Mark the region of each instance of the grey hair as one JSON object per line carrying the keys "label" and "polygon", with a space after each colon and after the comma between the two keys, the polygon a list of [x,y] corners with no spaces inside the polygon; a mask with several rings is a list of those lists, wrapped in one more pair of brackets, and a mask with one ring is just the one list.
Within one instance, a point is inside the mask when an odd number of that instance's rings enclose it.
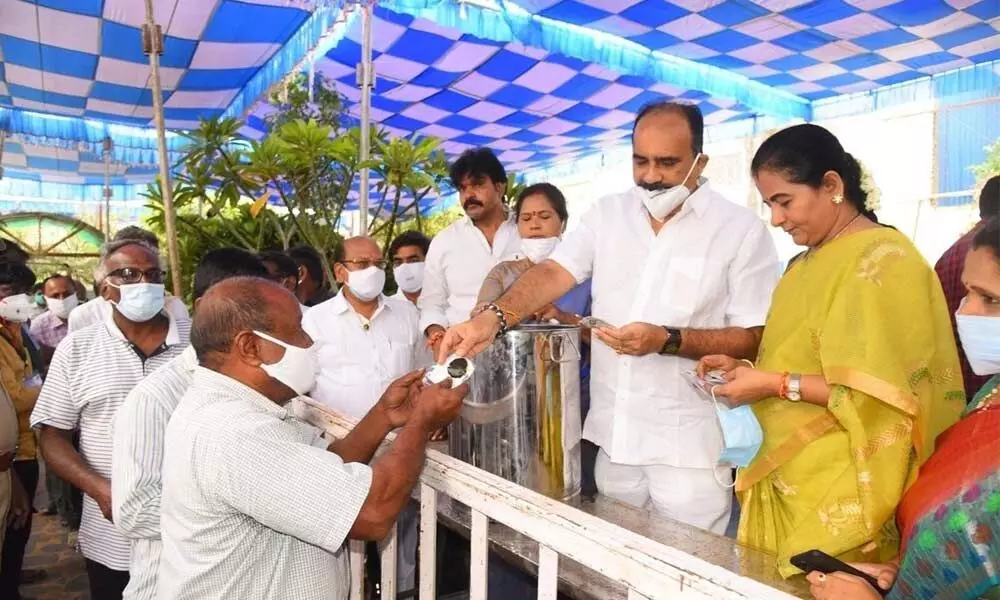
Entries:
{"label": "grey hair", "polygon": [[133,239],[123,239],[121,240],[113,240],[102,245],[99,256],[100,258],[98,267],[94,270],[94,282],[101,283],[107,276],[109,271],[107,265],[108,259],[122,249],[129,246],[135,245],[147,249],[157,257],[157,267],[163,269],[162,260],[159,255],[158,250],[147,243]]}

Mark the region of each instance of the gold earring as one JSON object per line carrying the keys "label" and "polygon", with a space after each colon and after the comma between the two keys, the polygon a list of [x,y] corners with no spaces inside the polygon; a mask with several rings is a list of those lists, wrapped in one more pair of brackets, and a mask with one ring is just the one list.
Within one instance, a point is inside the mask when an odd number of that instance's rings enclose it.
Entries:
{"label": "gold earring", "polygon": [[841,194],[837,194],[832,198],[832,202],[835,204],[841,204],[844,200],[844,196]]}

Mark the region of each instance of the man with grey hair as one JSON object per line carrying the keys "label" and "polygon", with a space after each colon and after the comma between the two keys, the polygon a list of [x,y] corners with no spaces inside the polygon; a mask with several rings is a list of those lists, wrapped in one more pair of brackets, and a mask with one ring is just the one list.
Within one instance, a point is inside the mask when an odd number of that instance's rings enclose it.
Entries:
{"label": "man with grey hair", "polygon": [[[129,392],[148,375],[180,354],[188,344],[190,321],[179,321],[163,310],[164,289],[158,253],[145,243],[130,239],[108,243],[102,250],[101,267],[107,276],[101,293],[112,308],[103,322],[69,334],[56,349],[44,384],[31,418],[31,425],[38,430],[41,450],[48,467],[85,494],[79,537],[80,549],[85,558],[90,586],[90,596],[93,600],[120,599],[128,580],[130,550],[128,541],[112,525],[111,483],[113,419]],[[73,445],[73,433],[77,429],[80,435],[79,452]]]}
{"label": "man with grey hair", "polygon": [[[103,296],[104,281],[107,275],[102,262],[94,272],[95,287],[98,291],[98,296],[89,302],[79,306],[71,312],[67,321],[68,331],[73,332],[96,323],[104,322],[112,310],[109,303]],[[113,237],[112,242],[136,241],[148,246],[158,253],[159,249],[157,237],[150,231],[134,226],[128,226],[118,231]],[[167,294],[164,298],[164,309],[177,320],[190,320],[189,312],[181,299]]]}
{"label": "man with grey hair", "polygon": [[[416,370],[396,380],[345,438],[331,442],[321,438],[321,431],[292,417],[286,404],[311,390],[317,380],[316,345],[302,327],[298,299],[276,283],[258,278],[231,278],[212,287],[198,303],[191,340],[201,366],[168,424],[164,447],[161,528],[163,547],[159,578],[159,598],[174,600],[272,599],[347,600],[349,585],[346,539],[383,540],[407,501],[421,470],[429,434],[456,418],[468,386],[420,386],[421,372]],[[369,467],[376,449],[391,430],[398,430],[395,440]]]}

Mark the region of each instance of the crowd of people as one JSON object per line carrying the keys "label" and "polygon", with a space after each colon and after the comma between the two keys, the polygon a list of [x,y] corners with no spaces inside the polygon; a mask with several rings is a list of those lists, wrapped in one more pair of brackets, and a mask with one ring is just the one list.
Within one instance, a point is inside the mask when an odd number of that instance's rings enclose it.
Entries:
{"label": "crowd of people", "polygon": [[[330,282],[319,250],[306,247],[259,252],[223,247],[202,256],[192,279],[192,309],[165,291],[157,238],[136,226],[124,229],[102,248],[92,301],[74,278],[58,273],[39,281],[10,241],[0,254],[0,516],[6,515],[0,597],[18,599],[18,583],[39,575],[21,569],[39,475],[38,458],[45,460],[47,485],[64,523],[77,527],[92,599],[347,598],[349,583],[346,540],[382,541],[395,523],[398,528],[398,587],[415,589],[418,511],[409,501],[429,441],[444,438],[468,388],[424,384],[422,370],[454,353],[471,357],[516,324],[530,320],[576,325],[591,315],[601,324],[583,330],[584,488],[721,535],[739,514],[738,541],[773,554],[781,576],[799,574],[792,557],[816,548],[872,575],[882,589],[844,571],[807,574],[815,598],[942,598],[977,599],[1000,584],[1000,228],[1000,176],[989,181],[978,198],[983,220],[931,268],[904,234],[879,222],[871,177],[830,132],[816,125],[797,125],[774,134],[756,151],[751,172],[772,220],[805,249],[782,271],[769,230],[754,212],[726,199],[704,178],[703,117],[695,106],[659,101],[639,111],[632,131],[634,187],[598,201],[569,232],[567,198],[551,183],[528,186],[507,206],[505,168],[488,148],[469,150],[452,163],[450,175],[466,215],[433,238],[408,230],[385,248],[366,236],[349,238],[332,251]],[[348,436],[335,440],[295,416],[289,401],[302,396],[358,421]],[[396,433],[387,450],[373,457],[390,432]],[[714,384],[692,386],[691,371]]]}

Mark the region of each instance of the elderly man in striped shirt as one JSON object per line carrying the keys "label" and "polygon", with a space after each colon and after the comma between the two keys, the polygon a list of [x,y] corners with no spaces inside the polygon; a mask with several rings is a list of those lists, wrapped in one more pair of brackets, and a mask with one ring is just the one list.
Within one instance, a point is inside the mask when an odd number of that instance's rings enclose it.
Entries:
{"label": "elderly man in striped shirt", "polygon": [[[156,585],[161,550],[160,527],[161,473],[164,437],[171,415],[189,386],[198,363],[193,347],[189,346],[179,356],[138,384],[126,398],[114,421],[112,464],[112,505],[115,526],[131,541],[132,547],[129,583],[122,597],[128,600],[152,600],[156,598]],[[212,285],[231,277],[244,276],[268,277],[268,271],[260,259],[251,253],[238,248],[223,248],[207,253],[197,267],[194,277],[194,301],[196,310],[201,298]]]}
{"label": "elderly man in striped shirt", "polygon": [[[127,584],[130,550],[128,541],[111,523],[111,430],[114,417],[129,392],[148,375],[178,356],[188,344],[190,321],[177,321],[163,310],[163,274],[157,252],[142,242],[126,240],[109,243],[102,251],[100,269],[107,274],[102,292],[114,309],[105,320],[71,333],[56,349],[44,384],[31,418],[31,425],[39,431],[40,446],[47,465],[61,477],[85,493],[78,541],[86,562],[92,600],[119,600]],[[72,438],[74,429],[80,431],[80,450],[74,448]]]}
{"label": "elderly man in striped shirt", "polygon": [[[343,600],[349,593],[346,539],[377,540],[384,538],[405,505],[419,475],[429,434],[456,418],[468,385],[453,389],[443,384],[421,388],[419,370],[398,379],[346,437],[328,444],[317,429],[291,416],[286,403],[314,387],[318,369],[313,341],[302,328],[298,300],[278,284],[258,278],[233,278],[215,285],[204,297],[195,314],[192,342],[201,365],[168,425],[163,464],[162,533],[163,543],[158,590],[160,600]],[[385,453],[369,466],[376,449],[391,430],[402,428]]]}

